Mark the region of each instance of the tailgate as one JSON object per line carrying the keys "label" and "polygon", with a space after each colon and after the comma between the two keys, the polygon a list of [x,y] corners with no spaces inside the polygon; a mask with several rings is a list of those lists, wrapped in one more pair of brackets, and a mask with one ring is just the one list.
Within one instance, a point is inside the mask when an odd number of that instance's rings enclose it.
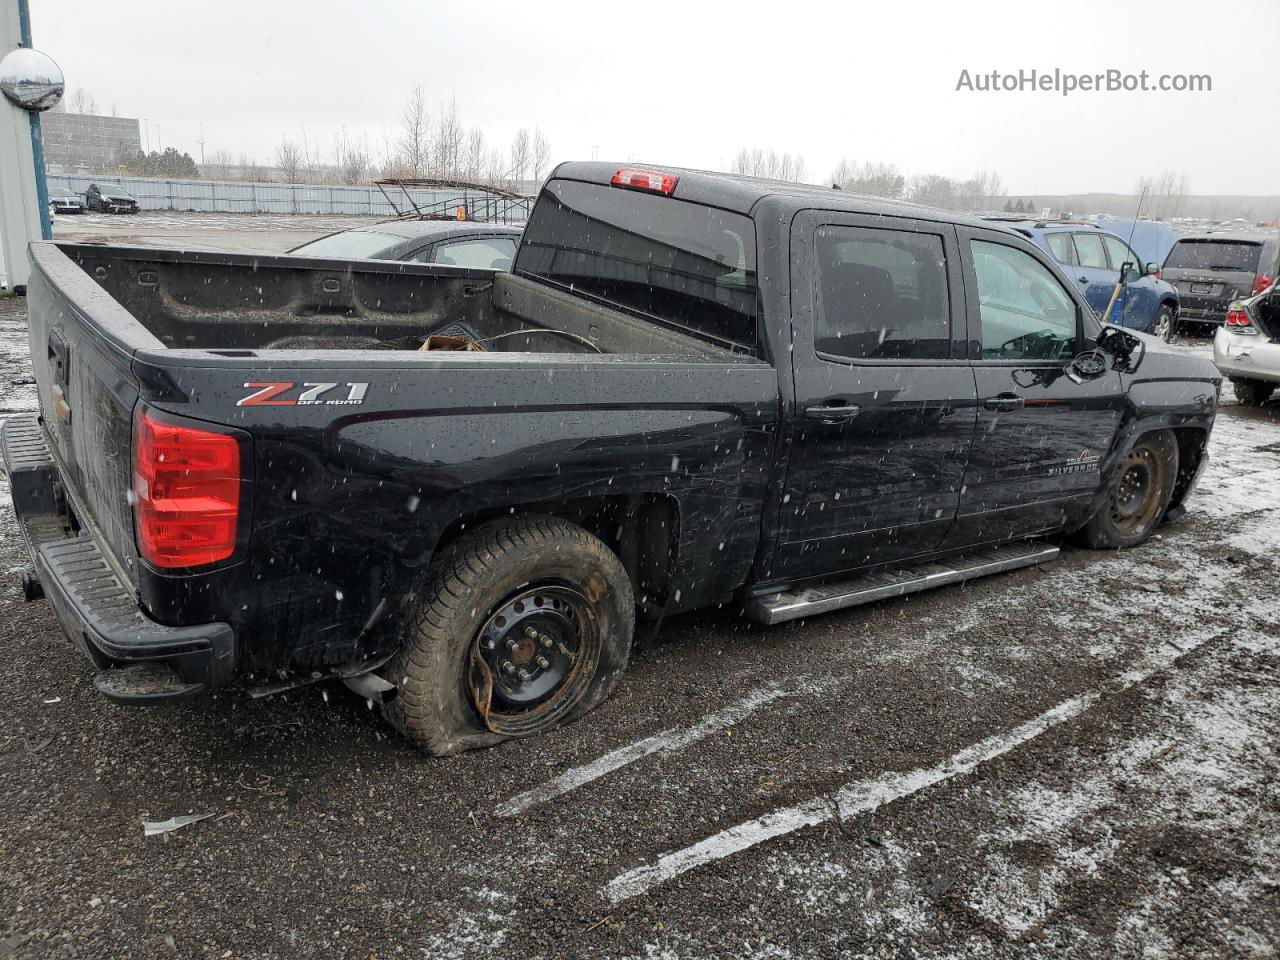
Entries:
{"label": "tailgate", "polygon": [[95,527],[121,569],[136,584],[136,550],[130,501],[132,416],[139,389],[131,368],[133,354],[143,341],[154,338],[72,260],[51,244],[31,245],[32,272],[27,293],[31,358],[36,382],[42,423],[64,484],[69,503],[81,523]]}

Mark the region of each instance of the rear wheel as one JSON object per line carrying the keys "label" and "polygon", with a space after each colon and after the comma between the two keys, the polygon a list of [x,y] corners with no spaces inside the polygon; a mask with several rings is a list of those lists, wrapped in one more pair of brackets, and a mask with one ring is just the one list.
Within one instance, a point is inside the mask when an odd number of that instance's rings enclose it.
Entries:
{"label": "rear wheel", "polygon": [[439,756],[544,732],[580,717],[608,697],[627,665],[634,626],[634,605],[629,577],[615,554],[602,541],[581,528],[558,519],[529,517],[486,525],[452,543],[432,565],[425,590],[412,616],[404,646],[381,673],[399,689],[382,707],[388,720],[424,750]]}
{"label": "rear wheel", "polygon": [[1275,388],[1275,384],[1260,380],[1240,378],[1232,380],[1233,389],[1238,403],[1249,406],[1261,406],[1269,399]]}
{"label": "rear wheel", "polygon": [[1159,337],[1166,342],[1173,342],[1177,332],[1177,321],[1172,307],[1168,304],[1162,304],[1151,326],[1151,333]]}
{"label": "rear wheel", "polygon": [[1106,498],[1081,531],[1083,542],[1095,549],[1128,547],[1137,545],[1148,539],[1163,517],[1172,497],[1178,472],[1178,448],[1176,440],[1169,431],[1157,431],[1139,437],[1125,458],[1110,474],[1106,482]]}

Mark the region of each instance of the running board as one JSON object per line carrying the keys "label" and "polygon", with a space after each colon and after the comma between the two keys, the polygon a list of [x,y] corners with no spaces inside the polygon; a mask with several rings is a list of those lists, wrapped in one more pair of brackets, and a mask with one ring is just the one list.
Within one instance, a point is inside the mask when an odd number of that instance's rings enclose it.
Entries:
{"label": "running board", "polygon": [[1024,543],[970,552],[948,560],[866,574],[848,580],[798,589],[749,599],[745,612],[753,620],[770,625],[899,596],[1045,562],[1054,559],[1059,553],[1059,547],[1038,543]]}

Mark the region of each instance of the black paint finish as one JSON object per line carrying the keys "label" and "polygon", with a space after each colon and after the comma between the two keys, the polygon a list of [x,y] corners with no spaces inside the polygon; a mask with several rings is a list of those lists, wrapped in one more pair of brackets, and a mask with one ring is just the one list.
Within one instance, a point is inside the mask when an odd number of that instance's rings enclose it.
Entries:
{"label": "black paint finish", "polygon": [[[386,654],[398,644],[405,614],[440,543],[474,524],[516,512],[553,513],[585,522],[614,545],[640,584],[641,607],[652,617],[861,568],[935,556],[967,546],[1061,530],[1079,523],[1097,501],[1105,473],[1145,429],[1183,430],[1189,449],[1202,449],[1216,409],[1216,371],[1208,361],[1176,354],[1150,339],[1138,370],[1076,383],[1063,363],[984,361],[969,354],[978,316],[963,237],[992,228],[945,214],[826,191],[681,171],[675,197],[750,215],[755,224],[759,324],[757,357],[708,347],[683,353],[512,352],[435,355],[392,349],[265,349],[236,343],[236,334],[290,311],[290,328],[367,329],[412,315],[436,329],[460,316],[484,319],[481,303],[492,273],[408,265],[318,263],[286,258],[94,250],[105,277],[94,278],[54,244],[34,244],[30,300],[33,357],[45,426],[62,464],[63,477],[117,564],[131,574],[141,606],[163,625],[230,624],[243,672],[303,672]],[[137,402],[195,421],[236,427],[250,436],[252,503],[243,550],[217,571],[174,576],[149,569],[136,558],[128,502],[129,425]],[[949,359],[850,362],[814,350],[812,237],[821,224],[869,224],[928,232],[945,238],[952,347]],[[163,343],[108,292],[159,305],[169,269],[192,284],[200,346]],[[359,404],[245,407],[246,382],[302,382],[369,385]],[[70,427],[56,419],[57,345],[70,365]],[[556,174],[607,188],[612,164],[568,164]],[[1099,328],[1075,292],[1081,310],[1080,347],[1090,346]],[[1033,245],[1009,233],[993,232],[1056,269]],[[275,312],[253,321],[254,298]]]}

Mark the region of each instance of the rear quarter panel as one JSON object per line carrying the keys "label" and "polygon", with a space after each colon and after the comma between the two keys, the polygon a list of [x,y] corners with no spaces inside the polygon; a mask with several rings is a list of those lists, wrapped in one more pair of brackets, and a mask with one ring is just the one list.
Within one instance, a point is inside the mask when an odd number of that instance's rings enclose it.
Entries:
{"label": "rear quarter panel", "polygon": [[[700,361],[683,358],[511,354],[478,359],[462,354],[407,360],[402,355],[342,352],[311,355],[304,365],[264,351],[249,364],[172,350],[163,357],[188,401],[153,403],[172,412],[240,427],[253,434],[256,480],[249,552],[236,583],[221,583],[219,609],[235,626],[253,667],[343,662],[383,651],[397,642],[401,620],[443,533],[468,516],[553,508],[560,500],[643,494],[666,495],[679,503],[678,556],[668,610],[707,604],[742,583],[756,552],[778,414],[778,382],[771,366],[751,360]],[[339,383],[327,396],[344,399],[351,383],[368,383],[361,404],[238,406],[252,390],[243,384],[266,382]]]}

